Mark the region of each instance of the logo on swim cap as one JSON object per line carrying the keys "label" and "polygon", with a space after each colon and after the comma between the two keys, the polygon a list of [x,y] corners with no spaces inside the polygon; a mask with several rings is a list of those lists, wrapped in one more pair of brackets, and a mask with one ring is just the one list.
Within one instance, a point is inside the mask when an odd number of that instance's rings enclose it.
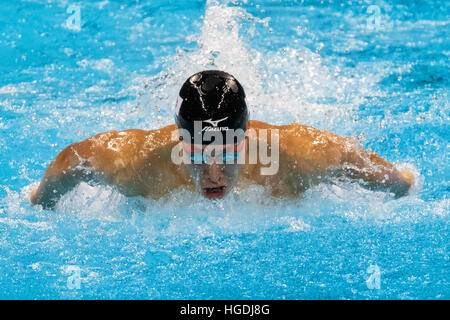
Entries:
{"label": "logo on swim cap", "polygon": [[225,117],[225,118],[217,120],[207,119],[209,120],[203,120],[203,122],[206,122],[214,126],[215,127],[217,127],[219,122],[221,122],[229,118],[227,117]]}
{"label": "logo on swim cap", "polygon": [[210,124],[214,127],[206,126],[202,128],[202,132],[209,132],[214,131],[218,132],[225,131],[229,130],[229,127],[227,126],[218,127],[218,123],[224,121],[228,119],[228,117],[225,117],[225,118],[217,120],[207,119],[209,120],[204,120],[201,122],[205,122]]}

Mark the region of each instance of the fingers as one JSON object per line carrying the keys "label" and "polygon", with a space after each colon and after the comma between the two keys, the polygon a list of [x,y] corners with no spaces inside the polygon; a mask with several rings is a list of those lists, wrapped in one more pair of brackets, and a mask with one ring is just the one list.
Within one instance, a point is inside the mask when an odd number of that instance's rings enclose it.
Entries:
{"label": "fingers", "polygon": [[36,201],[36,195],[38,188],[36,188],[32,190],[30,197],[30,201],[33,205],[37,204]]}
{"label": "fingers", "polygon": [[415,181],[415,178],[411,171],[405,170],[400,170],[400,172],[402,175],[404,179],[409,185],[410,187],[414,185]]}

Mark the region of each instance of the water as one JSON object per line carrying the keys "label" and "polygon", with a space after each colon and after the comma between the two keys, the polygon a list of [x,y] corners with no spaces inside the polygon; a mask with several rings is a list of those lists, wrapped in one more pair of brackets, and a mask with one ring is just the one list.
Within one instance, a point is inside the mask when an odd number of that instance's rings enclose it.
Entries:
{"label": "water", "polygon": [[[450,299],[449,222],[449,33],[450,2],[446,1],[252,1],[219,2],[189,1],[93,1],[79,3],[80,25],[66,20],[76,11],[67,11],[72,2],[35,0],[21,2],[2,0],[0,10],[0,147],[0,299],[98,299],[330,299]],[[252,118],[279,124],[295,121],[360,139],[361,143],[399,166],[414,171],[418,182],[408,196],[396,200],[384,193],[368,191],[352,183],[319,184],[296,200],[272,199],[261,187],[252,187],[233,194],[217,203],[180,189],[158,201],[125,197],[109,187],[92,187],[84,183],[62,198],[55,213],[28,204],[29,191],[41,178],[47,166],[66,145],[104,131],[132,128],[152,129],[172,123],[175,100],[181,83],[192,73],[205,69],[223,69],[235,75],[246,89]]]}

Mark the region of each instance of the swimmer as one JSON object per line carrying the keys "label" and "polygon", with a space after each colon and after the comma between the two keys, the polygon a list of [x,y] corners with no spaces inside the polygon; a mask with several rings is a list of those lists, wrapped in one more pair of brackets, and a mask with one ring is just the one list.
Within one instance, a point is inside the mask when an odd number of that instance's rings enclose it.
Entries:
{"label": "swimmer", "polygon": [[[275,197],[296,197],[313,185],[333,179],[346,178],[356,180],[366,188],[391,192],[396,198],[406,195],[414,182],[414,175],[406,170],[401,170],[375,153],[361,148],[353,139],[296,123],[285,125],[274,125],[250,119],[242,86],[233,76],[225,72],[209,70],[197,73],[187,79],[180,90],[174,124],[155,130],[144,130],[134,129],[101,133],[83,141],[69,145],[49,165],[38,187],[32,191],[30,199],[32,204],[40,204],[46,209],[53,209],[59,198],[81,182],[98,183],[113,185],[125,195],[159,198],[178,188],[188,188],[200,192],[208,199],[221,199],[234,188],[244,188],[250,185],[263,185]],[[251,162],[252,146],[255,142],[261,150],[264,143],[269,143],[269,148],[276,157],[272,160],[273,172],[263,173],[269,164],[261,159]],[[244,134],[232,136],[232,142],[220,138],[228,138],[228,132],[241,130]],[[215,151],[206,152],[212,144]],[[271,147],[270,142],[278,144]]]}

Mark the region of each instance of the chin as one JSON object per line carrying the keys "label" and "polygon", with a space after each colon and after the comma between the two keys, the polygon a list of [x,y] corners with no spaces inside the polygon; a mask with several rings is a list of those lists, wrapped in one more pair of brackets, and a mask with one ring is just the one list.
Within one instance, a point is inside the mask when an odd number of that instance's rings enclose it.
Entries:
{"label": "chin", "polygon": [[211,199],[218,199],[223,198],[226,194],[228,190],[228,186],[222,186],[218,187],[202,187],[202,193],[206,198]]}

